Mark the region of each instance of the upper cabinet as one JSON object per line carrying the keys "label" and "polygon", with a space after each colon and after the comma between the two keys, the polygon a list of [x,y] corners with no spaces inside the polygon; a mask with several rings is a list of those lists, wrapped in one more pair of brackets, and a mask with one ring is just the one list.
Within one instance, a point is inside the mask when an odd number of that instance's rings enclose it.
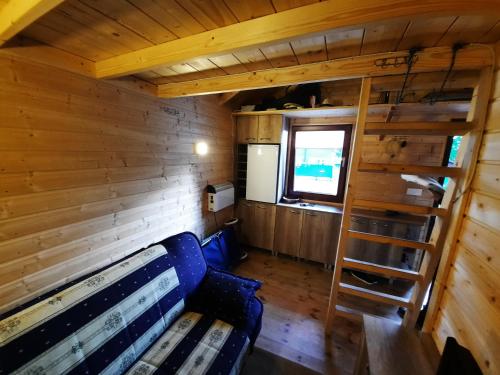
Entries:
{"label": "upper cabinet", "polygon": [[260,116],[240,116],[236,118],[237,128],[237,144],[255,143],[259,142],[258,141],[258,121]]}
{"label": "upper cabinet", "polygon": [[250,115],[246,116],[239,116],[236,118],[237,130],[237,144],[256,143],[264,143],[277,144],[281,142],[281,136],[283,128],[283,117],[280,115]]}

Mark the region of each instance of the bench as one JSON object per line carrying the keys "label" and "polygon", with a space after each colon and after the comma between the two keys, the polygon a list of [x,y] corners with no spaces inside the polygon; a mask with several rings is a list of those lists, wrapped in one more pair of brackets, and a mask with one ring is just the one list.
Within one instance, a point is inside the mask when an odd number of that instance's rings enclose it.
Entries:
{"label": "bench", "polygon": [[438,367],[440,356],[431,336],[409,328],[404,327],[389,319],[379,318],[364,314],[363,319],[363,328],[359,353],[355,370],[356,375],[366,374],[368,366],[370,375],[434,375]]}

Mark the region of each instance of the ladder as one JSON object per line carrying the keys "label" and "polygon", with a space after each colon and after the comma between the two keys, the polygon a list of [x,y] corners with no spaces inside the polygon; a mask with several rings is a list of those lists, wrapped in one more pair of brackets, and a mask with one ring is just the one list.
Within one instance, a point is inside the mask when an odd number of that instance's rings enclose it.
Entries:
{"label": "ladder", "polygon": [[[345,294],[384,304],[407,308],[402,325],[414,327],[426,294],[439,263],[442,249],[447,238],[447,232],[452,216],[452,208],[457,197],[468,188],[469,181],[464,181],[464,176],[471,176],[470,170],[474,168],[484,127],[484,116],[479,116],[487,106],[487,99],[479,103],[473,98],[467,121],[461,122],[404,122],[386,123],[367,122],[367,116],[372,78],[364,78],[362,82],[348,174],[341,226],[326,321],[326,332],[331,332],[334,316],[341,316],[358,321],[362,315],[361,311],[339,304],[339,294]],[[458,158],[458,167],[427,166],[365,163],[362,159],[363,139],[365,135],[466,135],[461,142]],[[355,196],[359,172],[390,174],[408,174],[446,177],[451,178],[439,208],[360,199]],[[435,216],[435,221],[429,242],[412,241],[393,237],[355,231],[351,230],[351,217],[353,208],[377,210],[390,210],[414,215]],[[347,245],[350,238],[423,250],[423,256],[420,271],[414,271],[385,266],[345,257]],[[381,292],[342,282],[342,271],[345,269],[360,271],[409,281],[414,284],[409,299],[389,293]],[[490,84],[492,74],[483,69],[476,93]]]}

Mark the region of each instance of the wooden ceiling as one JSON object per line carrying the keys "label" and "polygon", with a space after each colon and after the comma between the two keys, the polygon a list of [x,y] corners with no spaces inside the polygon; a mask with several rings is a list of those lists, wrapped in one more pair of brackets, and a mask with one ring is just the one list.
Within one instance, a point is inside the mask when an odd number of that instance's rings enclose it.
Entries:
{"label": "wooden ceiling", "polygon": [[[136,76],[157,85],[198,80],[276,68],[290,67],[348,57],[407,50],[412,47],[428,47],[451,46],[454,42],[475,43],[491,43],[500,39],[500,16],[496,7],[489,13],[483,4],[494,4],[497,0],[457,1],[457,15],[451,15],[455,2],[443,0],[443,8],[440,12],[439,1],[417,0],[408,8],[421,6],[419,11],[406,11],[407,17],[399,17],[391,4],[405,4],[398,0],[388,0],[383,3],[373,0],[365,0],[353,3],[348,1],[288,0],[56,0],[35,0],[39,3],[51,3],[35,22],[28,22],[21,35],[87,60],[95,65],[156,47],[168,48],[170,42],[184,42],[176,45],[188,49],[193,36],[214,34],[226,27],[265,19],[272,23],[271,15],[290,14],[290,22],[300,22],[300,13],[315,12],[318,22],[342,24],[342,18],[351,17],[350,6],[363,18],[362,7],[381,7],[372,12],[374,17],[365,17],[367,22],[333,29],[319,25],[316,29],[323,32],[316,32],[309,26],[310,34],[283,32],[294,37],[251,45],[251,41],[244,41],[244,48],[221,49],[221,53],[197,54],[190,51],[188,59],[165,65],[153,64],[146,68],[135,69]],[[329,9],[338,6],[339,20],[321,19],[321,9]],[[141,54],[129,57],[138,61],[143,59]],[[200,39],[199,47],[211,44]],[[374,23],[372,19],[384,19],[386,12],[388,19]],[[7,4],[9,0],[0,0],[0,5]],[[330,18],[334,19],[337,14],[333,10]],[[286,20],[279,28],[287,28]],[[429,15],[431,9],[439,10]],[[467,7],[475,11],[467,13]],[[130,74],[123,72],[114,76]],[[237,35],[240,40],[246,36]]]}

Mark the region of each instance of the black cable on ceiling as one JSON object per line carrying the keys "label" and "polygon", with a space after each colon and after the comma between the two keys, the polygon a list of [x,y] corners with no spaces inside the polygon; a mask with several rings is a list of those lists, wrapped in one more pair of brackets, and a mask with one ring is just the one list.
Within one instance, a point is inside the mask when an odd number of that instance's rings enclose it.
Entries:
{"label": "black cable on ceiling", "polygon": [[415,55],[422,49],[419,47],[414,47],[410,48],[409,53],[407,60],[407,71],[406,71],[402,87],[397,98],[396,99],[396,105],[400,104],[404,98],[404,93],[411,70],[414,64],[417,60],[417,56]]}

